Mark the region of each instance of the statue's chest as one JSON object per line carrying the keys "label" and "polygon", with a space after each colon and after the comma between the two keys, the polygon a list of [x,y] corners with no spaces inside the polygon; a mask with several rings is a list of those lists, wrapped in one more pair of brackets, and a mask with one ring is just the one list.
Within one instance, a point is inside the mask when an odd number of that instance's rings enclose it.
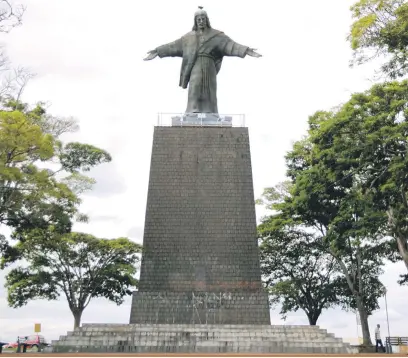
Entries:
{"label": "statue's chest", "polygon": [[200,52],[207,52],[211,51],[215,46],[216,48],[216,41],[214,41],[214,35],[212,34],[206,34],[196,33],[195,35],[189,36],[185,38],[184,48],[186,48],[186,52],[190,53],[194,53],[197,49]]}

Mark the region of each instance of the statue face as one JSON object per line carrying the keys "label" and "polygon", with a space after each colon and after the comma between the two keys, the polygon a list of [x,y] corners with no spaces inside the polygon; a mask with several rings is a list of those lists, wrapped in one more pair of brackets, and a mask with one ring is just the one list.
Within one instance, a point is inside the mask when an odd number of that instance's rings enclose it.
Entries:
{"label": "statue face", "polygon": [[205,15],[198,15],[196,18],[196,22],[199,29],[205,29],[207,26],[207,19]]}

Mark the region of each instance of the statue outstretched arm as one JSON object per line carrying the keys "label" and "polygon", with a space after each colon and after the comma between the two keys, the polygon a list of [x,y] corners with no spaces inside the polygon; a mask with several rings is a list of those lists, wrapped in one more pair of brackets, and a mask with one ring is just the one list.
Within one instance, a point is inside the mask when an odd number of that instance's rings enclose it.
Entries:
{"label": "statue outstretched arm", "polygon": [[151,60],[158,56],[161,58],[164,57],[182,57],[183,55],[182,42],[181,38],[173,42],[160,46],[155,49],[148,52],[148,56],[143,59],[146,61]]}
{"label": "statue outstretched arm", "polygon": [[244,58],[247,55],[253,57],[261,57],[262,55],[256,52],[256,49],[250,48],[247,46],[241,45],[229,38],[229,37],[225,36],[220,43],[221,47],[221,51],[224,56],[232,56]]}

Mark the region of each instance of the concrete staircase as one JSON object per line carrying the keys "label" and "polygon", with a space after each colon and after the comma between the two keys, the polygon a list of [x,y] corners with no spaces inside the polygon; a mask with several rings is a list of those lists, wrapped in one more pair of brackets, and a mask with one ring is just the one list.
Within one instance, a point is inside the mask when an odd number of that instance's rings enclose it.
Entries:
{"label": "concrete staircase", "polygon": [[317,326],[292,326],[284,325],[280,326],[260,325],[191,325],[183,324],[179,325],[167,324],[158,325],[140,324],[84,324],[83,326],[52,342],[53,352],[57,353],[68,352],[88,352],[161,353],[266,353],[331,353],[335,354],[358,353],[356,349]]}

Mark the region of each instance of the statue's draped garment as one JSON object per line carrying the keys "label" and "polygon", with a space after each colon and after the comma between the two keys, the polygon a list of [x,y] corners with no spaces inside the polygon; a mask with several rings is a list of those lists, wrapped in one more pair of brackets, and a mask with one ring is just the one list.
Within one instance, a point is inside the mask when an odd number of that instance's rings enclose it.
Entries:
{"label": "statue's draped garment", "polygon": [[217,99],[216,94],[217,86],[216,77],[221,67],[223,56],[234,56],[244,58],[248,48],[233,41],[222,32],[214,29],[207,29],[201,34],[195,31],[191,31],[176,41],[161,46],[156,49],[159,57],[182,57],[182,62],[179,85],[183,88],[188,88],[188,101],[186,113],[218,113]]}

